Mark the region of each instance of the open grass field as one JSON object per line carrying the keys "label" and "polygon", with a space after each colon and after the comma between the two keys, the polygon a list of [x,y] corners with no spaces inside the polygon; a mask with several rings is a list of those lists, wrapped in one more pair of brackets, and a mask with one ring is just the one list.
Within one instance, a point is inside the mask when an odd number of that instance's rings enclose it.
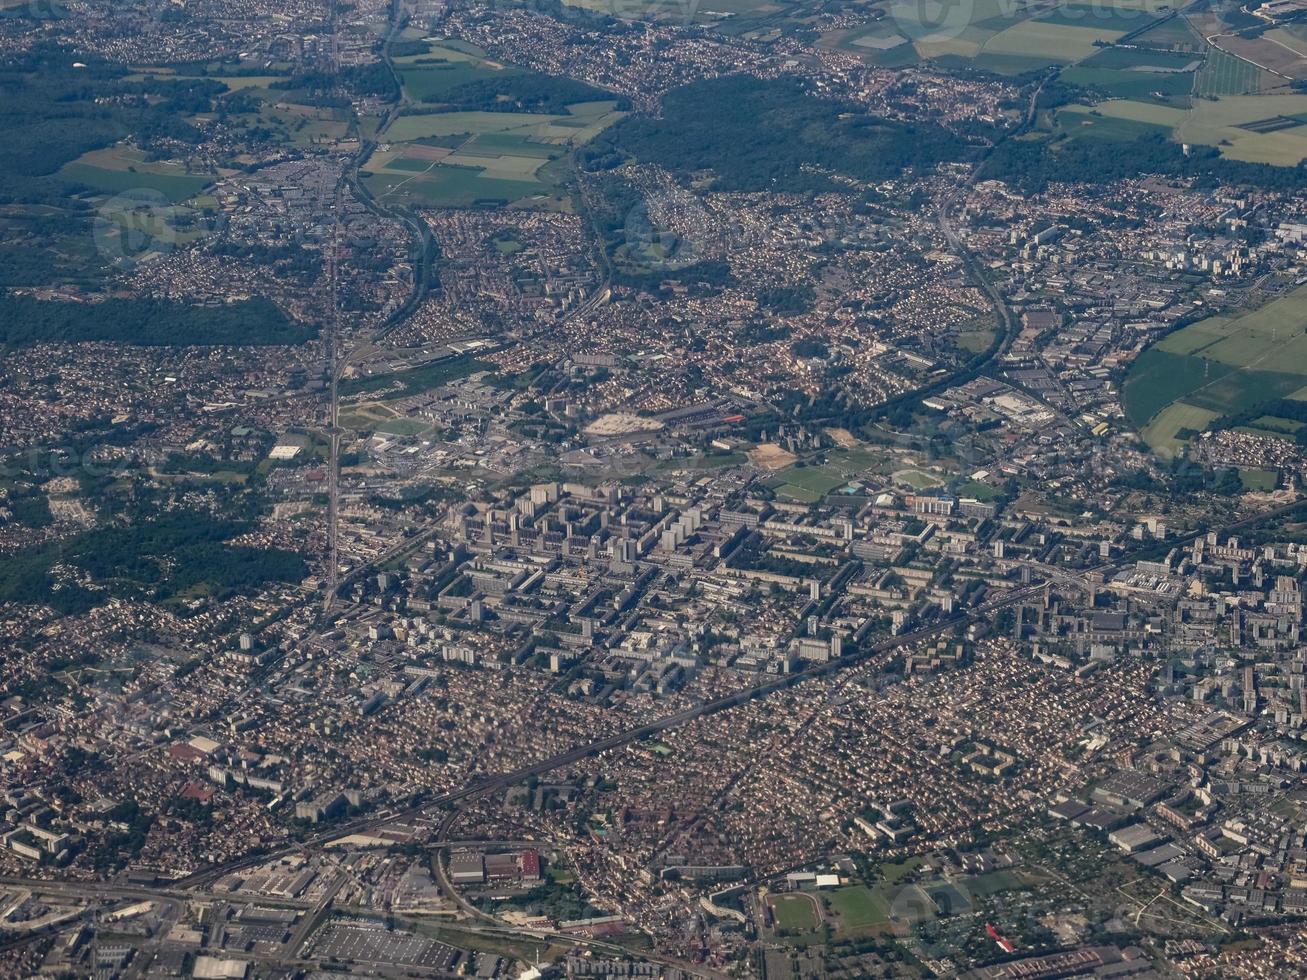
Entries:
{"label": "open grass field", "polygon": [[1081,107],[1070,107],[1059,112],[1056,117],[1058,130],[1074,138],[1118,142],[1126,142],[1148,134],[1169,132],[1169,128],[1158,124],[1135,120],[1105,116],[1098,112]]}
{"label": "open grass field", "polygon": [[1153,73],[1194,71],[1204,63],[1200,55],[1190,52],[1153,49],[1138,47],[1113,47],[1102,49],[1080,63],[1081,68],[1129,70]]}
{"label": "open grass field", "polygon": [[388,175],[375,175],[364,179],[368,189],[379,199],[402,200],[408,203],[436,207],[456,207],[495,206],[512,203],[551,193],[551,189],[535,181],[515,181],[483,177],[480,170],[475,168],[435,167],[415,179],[409,179]]}
{"label": "open grass field", "polygon": [[1263,415],[1253,421],[1252,425],[1262,430],[1267,430],[1288,435],[1293,435],[1306,424],[1295,420],[1268,415]]}
{"label": "open grass field", "polygon": [[367,431],[375,431],[380,424],[396,418],[396,413],[382,405],[360,405],[354,406],[349,410],[341,412],[339,420],[341,427],[348,429]]}
{"label": "open grass field", "polygon": [[[856,55],[873,64],[894,68],[921,60],[936,60],[945,65],[973,66],[1003,74],[1017,74],[1050,66],[1074,64],[1102,50],[1094,43],[1108,43],[1158,24],[1156,46],[1169,48],[1186,42],[1201,51],[1202,42],[1181,19],[1169,16],[1170,4],[1154,0],[1115,0],[1038,5],[1014,0],[975,0],[961,7],[945,4],[925,9],[912,0],[882,0],[877,5],[885,17],[867,24],[828,31],[821,37],[820,46]],[[1172,20],[1181,21],[1167,34],[1161,28]]]}
{"label": "open grass field", "polygon": [[1132,100],[1109,100],[1093,106],[1067,106],[1068,110],[1097,115],[1107,118],[1125,120],[1173,129],[1184,123],[1187,113],[1185,109]]}
{"label": "open grass field", "polygon": [[439,102],[440,96],[457,86],[520,72],[517,68],[500,63],[486,57],[484,53],[465,45],[456,47],[437,39],[427,39],[428,49],[426,53],[403,56],[395,59],[396,68],[401,78],[406,95],[411,99],[421,102]]}
{"label": "open grass field", "polygon": [[156,191],[175,203],[191,198],[211,182],[213,178],[181,174],[177,175],[113,170],[92,166],[74,161],[64,166],[59,172],[60,176],[107,194],[118,194],[144,188]]}
{"label": "open grass field", "polygon": [[1276,398],[1293,396],[1307,381],[1307,287],[1301,287],[1259,308],[1237,317],[1215,317],[1195,323],[1163,338],[1135,360],[1123,386],[1123,402],[1128,419],[1137,426],[1150,446],[1175,450],[1181,429],[1200,431],[1217,415],[1245,411]]}
{"label": "open grass field", "polygon": [[1049,11],[1038,15],[1037,21],[1050,24],[1083,28],[1119,36],[1142,29],[1159,17],[1154,11],[1145,7],[1120,4],[1067,4],[1056,6]]}
{"label": "open grass field", "polygon": [[1239,475],[1245,490],[1263,492],[1271,492],[1275,490],[1278,483],[1278,473],[1270,470],[1239,468]]}
{"label": "open grass field", "polygon": [[192,198],[216,179],[216,175],[192,174],[181,164],[167,161],[147,161],[144,152],[125,144],[89,152],[64,166],[59,172],[60,176],[81,183],[106,194],[120,194],[128,191],[144,189],[156,191],[174,203]]}
{"label": "open grass field", "polygon": [[1296,25],[1292,24],[1267,31],[1263,34],[1263,39],[1283,46],[1307,58],[1307,32],[1302,31],[1302,25]]}
{"label": "open grass field", "polygon": [[429,431],[432,427],[430,423],[414,418],[396,418],[380,422],[376,427],[376,431],[391,435],[410,437],[420,435]]}
{"label": "open grass field", "polygon": [[921,857],[909,857],[902,861],[886,863],[880,866],[879,871],[886,885],[895,885],[909,874],[921,867],[924,862]]}
{"label": "open grass field", "polygon": [[[1222,318],[1201,321],[1165,337],[1156,346],[1162,350],[1192,354],[1200,353],[1206,357],[1242,368],[1254,367],[1289,371],[1307,375],[1307,287],[1300,287],[1257,309],[1232,319]],[[1193,345],[1186,336],[1192,329],[1203,343]]]}
{"label": "open grass field", "polygon": [[993,341],[994,330],[971,330],[969,331],[962,331],[956,334],[956,342],[963,348],[973,353],[980,353],[986,350]]}
{"label": "open grass field", "polygon": [[447,360],[391,374],[343,380],[339,386],[340,395],[345,396],[362,393],[383,392],[385,398],[403,397],[441,386],[449,381],[494,368],[492,364],[465,355]]}
{"label": "open grass field", "polygon": [[1176,127],[1175,138],[1183,142],[1220,146],[1222,154],[1235,159],[1289,166],[1307,158],[1307,125],[1267,132],[1258,132],[1244,127],[1278,117],[1307,118],[1307,95],[1284,94],[1222,96],[1219,100],[1196,99],[1184,122]]}
{"label": "open grass field", "polygon": [[883,895],[864,885],[854,885],[836,890],[830,894],[828,899],[831,910],[838,916],[839,932],[844,935],[865,934],[889,922],[889,904]]}
{"label": "open grass field", "polygon": [[[1263,35],[1247,37],[1240,35],[1219,37],[1217,44],[1231,55],[1252,63],[1252,67],[1261,66],[1279,75],[1298,79],[1307,78],[1307,59],[1296,48]],[[1272,80],[1272,84],[1281,84],[1276,75],[1261,73],[1261,78]]]}
{"label": "open grass field", "polygon": [[[1307,94],[1266,94],[1254,96],[1227,95],[1216,99],[1169,100],[1172,105],[1155,98],[1109,99],[1092,106],[1069,105],[1057,113],[1058,126],[1073,135],[1104,139],[1133,138],[1134,126],[1104,127],[1103,120],[1119,120],[1167,128],[1177,142],[1219,147],[1222,155],[1238,160],[1292,167],[1307,158]],[[1069,81],[1076,77],[1068,72]]]}
{"label": "open grass field", "polygon": [[1170,404],[1145,425],[1141,432],[1146,443],[1155,451],[1168,455],[1178,454],[1186,442],[1180,435],[1185,429],[1200,433],[1219,414],[1181,401]]}
{"label": "open grass field", "polygon": [[1013,55],[1028,58],[1035,55],[1066,63],[1077,62],[1097,52],[1094,41],[1113,41],[1123,35],[1125,31],[1096,26],[1092,21],[1086,26],[1057,23],[1045,20],[1029,20],[1018,23],[996,35],[984,44],[984,53],[991,55]]}
{"label": "open grass field", "polygon": [[1134,36],[1131,40],[1133,44],[1150,48],[1162,48],[1202,53],[1207,47],[1203,37],[1193,28],[1188,19],[1181,15],[1160,20],[1145,31]]}

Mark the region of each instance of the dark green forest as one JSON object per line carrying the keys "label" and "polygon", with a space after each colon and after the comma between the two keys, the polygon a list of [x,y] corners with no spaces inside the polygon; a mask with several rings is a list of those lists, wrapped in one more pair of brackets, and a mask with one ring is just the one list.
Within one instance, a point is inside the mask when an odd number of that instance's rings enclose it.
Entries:
{"label": "dark green forest", "polygon": [[[0,601],[49,605],[64,613],[77,613],[92,607],[107,596],[147,596],[165,600],[184,593],[202,593],[220,597],[272,581],[297,582],[306,576],[309,568],[297,554],[281,549],[231,545],[225,542],[251,528],[246,522],[218,519],[196,512],[176,512],[151,521],[93,529],[59,541],[19,551],[0,563]],[[57,565],[74,569],[76,576],[55,575]],[[90,578],[91,588],[67,578]]]}
{"label": "dark green forest", "polygon": [[207,346],[300,344],[312,337],[316,331],[288,319],[276,305],[265,299],[257,298],[215,306],[196,306],[152,299],[111,299],[96,303],[39,300],[27,295],[0,295],[0,344],[22,346],[38,343],[105,341],[141,346]]}
{"label": "dark green forest", "polygon": [[583,102],[616,101],[618,109],[629,109],[629,99],[566,77],[551,76],[540,73],[515,71],[502,73],[492,78],[467,82],[423,100],[430,103],[438,103],[453,110],[470,111],[523,112],[566,114],[567,106]]}
{"label": "dark green forest", "polygon": [[838,187],[822,169],[867,182],[894,177],[907,168],[926,168],[965,156],[971,146],[941,127],[930,123],[907,124],[879,118],[852,104],[809,94],[801,82],[792,78],[769,80],[740,75],[699,81],[665,95],[661,117],[631,116],[592,141],[579,156],[589,170],[605,170],[632,158],[683,173],[711,170],[716,176],[715,189],[727,191],[822,191]]}

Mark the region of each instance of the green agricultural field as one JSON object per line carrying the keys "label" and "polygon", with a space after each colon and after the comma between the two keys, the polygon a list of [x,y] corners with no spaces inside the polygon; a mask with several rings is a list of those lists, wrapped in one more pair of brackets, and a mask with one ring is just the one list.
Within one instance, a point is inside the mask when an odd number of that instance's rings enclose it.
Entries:
{"label": "green agricultural field", "polygon": [[[1215,321],[1215,329],[1207,326],[1210,321],[1201,321],[1165,337],[1156,347],[1165,350],[1197,354],[1238,367],[1288,371],[1307,375],[1307,287],[1300,287],[1259,308],[1234,319],[1220,318]],[[1194,331],[1209,342],[1197,347],[1188,344],[1186,335]]]}
{"label": "green agricultural field", "polygon": [[1235,426],[1234,431],[1263,438],[1272,439],[1278,439],[1284,441],[1293,441],[1293,437],[1289,434],[1277,429],[1270,429],[1254,425],[1246,425],[1244,426]]}
{"label": "green agricultural field", "polygon": [[213,75],[209,76],[178,76],[179,78],[194,77],[204,77],[223,83],[229,91],[236,91],[252,89],[265,89],[274,83],[283,81],[288,76],[278,75]]}
{"label": "green agricultural field", "polygon": [[364,180],[370,191],[380,199],[392,199],[399,196],[413,202],[435,207],[457,207],[494,206],[540,195],[552,195],[554,188],[536,181],[503,180],[484,176],[479,168],[438,166],[425,175],[403,178],[375,175]]}
{"label": "green agricultural field", "polygon": [[[1091,106],[1074,104],[1062,108],[1056,113],[1057,127],[1069,135],[1090,139],[1129,140],[1147,132],[1134,123],[1165,128],[1175,142],[1219,148],[1221,154],[1229,159],[1288,167],[1307,159],[1307,94],[1226,95],[1210,98],[1185,95],[1185,74],[1154,73],[1124,69],[1093,68],[1086,65],[1071,68],[1062,73],[1063,80],[1129,98],[1110,98]],[[1124,124],[1104,125],[1106,119],[1128,121]]]}
{"label": "green agricultural field", "polygon": [[1264,415],[1252,421],[1256,428],[1292,435],[1302,428],[1305,423],[1295,420],[1268,415]]}
{"label": "green agricultural field", "polygon": [[[403,200],[413,204],[443,207],[474,207],[519,202],[555,208],[568,207],[564,185],[570,171],[569,152],[624,116],[612,100],[569,104],[567,114],[475,111],[439,112],[399,117],[387,132],[391,148],[376,152],[369,161],[364,181],[378,199]],[[442,157],[436,146],[452,151]]]}
{"label": "green agricultural field", "polygon": [[1146,9],[1124,5],[1092,4],[1067,4],[1055,6],[1050,12],[1040,14],[1036,20],[1043,23],[1107,32],[1118,36],[1140,30],[1157,19],[1157,15]]}
{"label": "green agricultural field", "polygon": [[1123,403],[1127,416],[1153,448],[1176,448],[1180,430],[1201,431],[1217,415],[1247,411],[1276,398],[1291,396],[1307,383],[1307,287],[1302,287],[1240,317],[1212,317],[1168,335],[1136,359],[1123,386]]}
{"label": "green agricultural field", "polygon": [[1186,121],[1187,115],[1184,109],[1131,100],[1114,99],[1100,103],[1092,107],[1082,106],[1068,106],[1069,110],[1094,113],[1108,118],[1121,119],[1161,126],[1172,129]]}
{"label": "green agricultural field", "polygon": [[1144,47],[1174,49],[1202,53],[1206,48],[1206,43],[1184,16],[1175,16],[1160,21],[1142,33],[1132,37],[1132,43]]}
{"label": "green agricultural field", "polygon": [[135,190],[146,189],[156,191],[174,203],[184,201],[192,197],[214,180],[210,177],[181,174],[166,174],[112,170],[74,162],[64,166],[58,173],[61,177],[107,194],[119,194]]}
{"label": "green agricultural field", "polygon": [[1163,71],[1179,72],[1195,70],[1203,65],[1203,57],[1192,52],[1182,52],[1141,47],[1112,47],[1103,49],[1079,64],[1082,68],[1131,70],[1156,73]]}
{"label": "green agricultural field", "polygon": [[444,94],[461,85],[511,74],[521,74],[521,69],[504,65],[467,50],[463,50],[444,42],[428,42],[428,51],[423,54],[408,55],[395,59],[396,67],[401,77],[405,92],[412,99],[422,102],[436,102]]}
{"label": "green agricultural field", "polygon": [[1260,90],[1262,71],[1255,66],[1220,49],[1212,48],[1197,79],[1196,93],[1201,96],[1240,95]]}
{"label": "green agricultural field", "polygon": [[1096,68],[1080,65],[1062,72],[1061,79],[1068,84],[1099,91],[1112,98],[1147,100],[1163,99],[1169,102],[1187,97],[1191,93],[1195,78],[1191,72],[1149,72],[1144,70]]}
{"label": "green agricultural field", "polygon": [[1113,41],[1122,36],[1124,30],[1097,26],[1097,21],[1091,19],[1086,21],[1087,26],[1071,25],[1044,20],[1027,20],[1008,28],[984,43],[983,54],[1030,58],[1035,51],[1039,56],[1066,63],[1077,62],[1098,52],[1094,41]]}

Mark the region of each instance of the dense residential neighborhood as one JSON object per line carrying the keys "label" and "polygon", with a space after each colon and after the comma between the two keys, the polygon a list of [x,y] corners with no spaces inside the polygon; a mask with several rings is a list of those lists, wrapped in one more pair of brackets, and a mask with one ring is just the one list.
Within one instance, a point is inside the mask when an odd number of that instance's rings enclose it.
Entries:
{"label": "dense residential neighborhood", "polygon": [[0,975],[121,978],[446,977],[1283,977],[1303,972],[1307,915],[1307,534],[1307,31],[1298,0],[1254,5],[976,1],[957,14],[885,2],[578,3],[461,1],[0,3],[0,343]]}

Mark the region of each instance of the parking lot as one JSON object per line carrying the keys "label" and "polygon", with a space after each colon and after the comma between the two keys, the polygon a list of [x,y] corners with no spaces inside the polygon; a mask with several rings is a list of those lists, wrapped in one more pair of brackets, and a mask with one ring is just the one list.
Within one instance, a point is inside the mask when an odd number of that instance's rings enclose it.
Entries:
{"label": "parking lot", "polygon": [[435,970],[452,971],[462,954],[461,950],[434,940],[401,932],[390,932],[380,926],[343,923],[329,923],[318,932],[311,944],[311,955],[322,958],[333,957],[338,960],[411,965]]}

